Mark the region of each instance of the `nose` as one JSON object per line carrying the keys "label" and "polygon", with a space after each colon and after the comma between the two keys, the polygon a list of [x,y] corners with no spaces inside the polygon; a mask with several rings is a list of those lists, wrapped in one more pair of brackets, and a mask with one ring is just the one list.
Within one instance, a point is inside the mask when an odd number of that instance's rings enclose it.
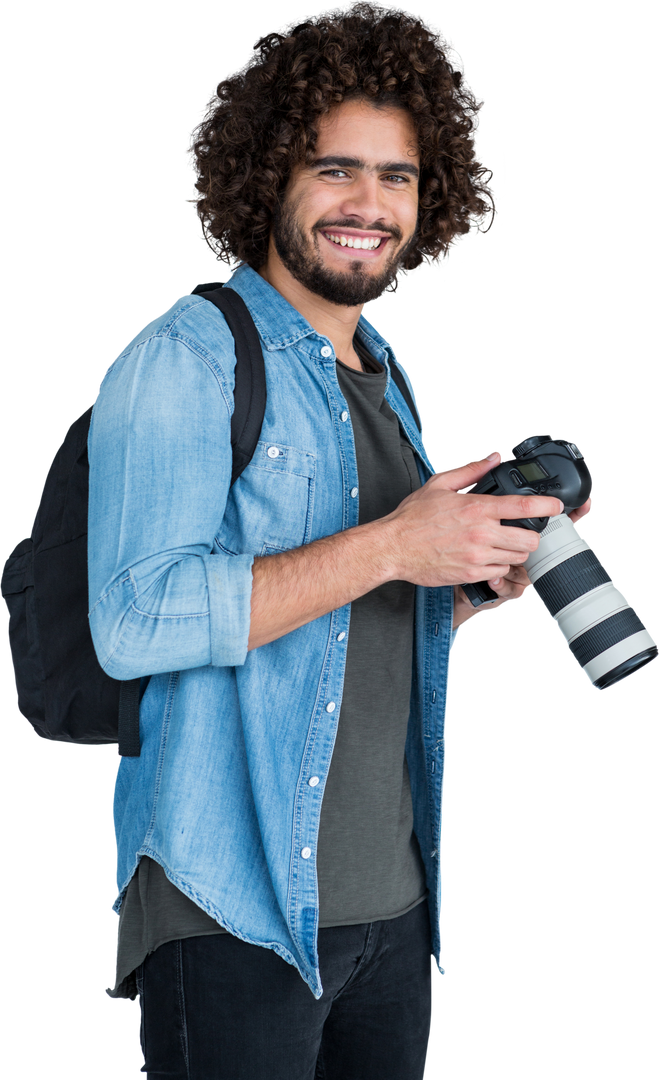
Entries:
{"label": "nose", "polygon": [[362,174],[357,181],[346,190],[340,205],[340,213],[345,216],[357,219],[360,224],[366,225],[387,219],[386,206],[386,200],[377,176]]}

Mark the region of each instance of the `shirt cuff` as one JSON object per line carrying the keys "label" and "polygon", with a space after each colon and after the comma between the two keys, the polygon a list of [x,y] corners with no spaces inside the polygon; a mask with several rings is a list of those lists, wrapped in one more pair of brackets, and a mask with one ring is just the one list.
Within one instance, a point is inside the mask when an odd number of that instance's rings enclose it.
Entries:
{"label": "shirt cuff", "polygon": [[212,666],[242,666],[246,660],[250,625],[253,555],[228,556],[223,554],[203,556],[205,563],[209,598],[211,662]]}

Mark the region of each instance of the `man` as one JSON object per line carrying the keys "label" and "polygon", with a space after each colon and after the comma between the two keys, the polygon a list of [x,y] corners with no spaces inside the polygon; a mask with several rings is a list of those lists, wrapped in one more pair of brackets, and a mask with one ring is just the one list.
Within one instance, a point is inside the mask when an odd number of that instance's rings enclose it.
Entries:
{"label": "man", "polygon": [[245,301],[260,333],[269,399],[254,460],[232,488],[229,432],[235,359],[234,342],[219,311],[200,297],[186,296],[136,337],[110,370],[102,386],[90,432],[90,623],[100,663],[116,679],[151,675],[140,706],[141,756],[122,760],[116,791],[120,925],[116,996],[140,995],[146,1075],[195,1078],[415,1080],[423,1075],[430,1014],[430,952],[439,955],[439,830],[447,663],[452,631],[474,613],[458,584],[487,579],[502,601],[520,596],[528,582],[522,565],[539,541],[535,533],[500,525],[500,519],[558,514],[563,506],[556,498],[491,498],[458,493],[487,473],[499,455],[433,477],[413,414],[391,376],[393,351],[361,316],[362,306],[427,257],[437,257],[487,210],[484,170],[474,159],[471,132],[476,106],[433,34],[412,17],[359,4],[347,14],[324,17],[259,42],[259,56],[245,72],[223,83],[195,142],[200,213],[207,237],[221,256],[243,260],[229,284]]}

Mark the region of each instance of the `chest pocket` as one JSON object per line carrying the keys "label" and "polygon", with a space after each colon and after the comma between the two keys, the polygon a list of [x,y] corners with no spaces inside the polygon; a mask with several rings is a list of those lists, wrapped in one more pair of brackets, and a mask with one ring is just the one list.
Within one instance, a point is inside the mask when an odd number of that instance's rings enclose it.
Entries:
{"label": "chest pocket", "polygon": [[261,555],[297,547],[307,542],[311,536],[316,458],[311,454],[280,443],[260,440],[252,460],[230,491],[222,526],[216,540],[219,547],[229,553]]}

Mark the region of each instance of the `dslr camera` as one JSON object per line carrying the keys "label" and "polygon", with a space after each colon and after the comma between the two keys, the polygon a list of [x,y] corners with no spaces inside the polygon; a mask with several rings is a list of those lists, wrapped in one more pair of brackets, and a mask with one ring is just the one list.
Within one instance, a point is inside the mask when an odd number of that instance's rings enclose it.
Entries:
{"label": "dslr camera", "polygon": [[[601,689],[611,686],[657,657],[657,647],[637,615],[613,584],[610,577],[586,542],[581,539],[568,514],[585,503],[590,495],[592,483],[584,458],[574,443],[535,435],[513,448],[514,460],[504,462],[495,467],[470,490],[471,494],[505,495],[554,495],[564,502],[564,512],[556,517],[502,520],[502,524],[530,529],[540,533],[540,544],[524,564],[532,584],[567,639],[569,648],[595,686]],[[461,585],[474,607],[499,598],[485,582]]]}

